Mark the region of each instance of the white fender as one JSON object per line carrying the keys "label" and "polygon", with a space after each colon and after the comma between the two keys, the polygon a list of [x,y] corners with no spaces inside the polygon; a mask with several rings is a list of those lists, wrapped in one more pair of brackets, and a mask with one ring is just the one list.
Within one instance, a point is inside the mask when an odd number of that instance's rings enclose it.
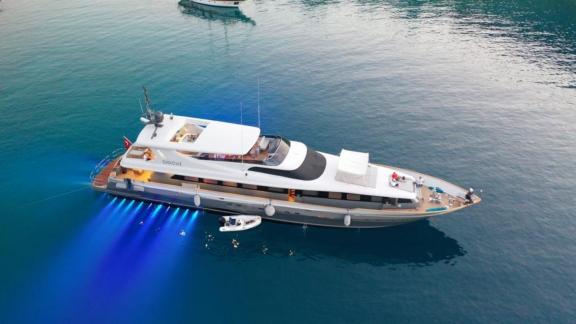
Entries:
{"label": "white fender", "polygon": [[346,216],[345,214],[344,221],[344,225],[346,226],[350,226],[351,222],[351,216],[352,215],[348,214]]}
{"label": "white fender", "polygon": [[201,198],[199,194],[195,194],[194,197],[194,204],[196,207],[200,207],[201,203]]}
{"label": "white fender", "polygon": [[272,217],[275,213],[275,209],[274,207],[271,203],[267,205],[264,210],[265,210],[265,214],[269,217]]}

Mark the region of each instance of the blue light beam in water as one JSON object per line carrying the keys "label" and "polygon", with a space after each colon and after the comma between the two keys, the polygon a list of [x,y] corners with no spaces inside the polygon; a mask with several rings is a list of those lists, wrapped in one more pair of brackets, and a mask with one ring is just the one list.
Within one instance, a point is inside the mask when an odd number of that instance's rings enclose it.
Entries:
{"label": "blue light beam in water", "polygon": [[184,230],[187,232],[185,233],[190,233],[193,229],[196,222],[196,220],[199,215],[199,210],[195,210],[192,215],[186,223],[184,227]]}
{"label": "blue light beam in water", "polygon": [[169,217],[167,224],[166,222],[166,227],[170,227],[170,226],[174,221],[177,217],[179,213],[181,208],[179,207],[177,207],[171,214]]}

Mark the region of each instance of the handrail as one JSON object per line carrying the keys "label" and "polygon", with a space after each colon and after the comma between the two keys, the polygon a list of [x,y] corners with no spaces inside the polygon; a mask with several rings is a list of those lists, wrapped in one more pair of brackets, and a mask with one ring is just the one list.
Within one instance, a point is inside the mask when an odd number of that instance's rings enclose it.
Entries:
{"label": "handrail", "polygon": [[107,155],[95,165],[89,176],[91,183],[94,179],[108,164],[126,151],[126,149],[122,147],[123,148],[118,148],[113,151]]}

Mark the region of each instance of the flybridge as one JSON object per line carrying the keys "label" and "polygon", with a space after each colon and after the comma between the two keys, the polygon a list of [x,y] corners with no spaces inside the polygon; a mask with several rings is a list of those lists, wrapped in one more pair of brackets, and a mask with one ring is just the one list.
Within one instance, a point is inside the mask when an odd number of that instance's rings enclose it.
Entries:
{"label": "flybridge", "polygon": [[252,126],[239,125],[230,123],[171,115],[163,119],[162,127],[157,128],[153,125],[146,125],[141,132],[136,140],[135,145],[153,148],[177,150],[181,151],[207,153],[220,154],[232,154],[243,155],[248,153],[257,141],[260,135],[260,129]]}

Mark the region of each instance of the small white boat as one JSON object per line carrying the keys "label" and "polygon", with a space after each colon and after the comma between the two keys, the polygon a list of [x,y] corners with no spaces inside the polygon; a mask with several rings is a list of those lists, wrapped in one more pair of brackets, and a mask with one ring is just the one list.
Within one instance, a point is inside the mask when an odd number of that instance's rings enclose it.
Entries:
{"label": "small white boat", "polygon": [[241,3],[245,1],[246,0],[189,0],[190,2],[208,6],[217,7],[233,8],[237,8]]}
{"label": "small white boat", "polygon": [[221,227],[218,229],[222,232],[242,231],[254,228],[261,224],[261,217],[254,215],[234,215],[232,216],[221,216],[219,220]]}

